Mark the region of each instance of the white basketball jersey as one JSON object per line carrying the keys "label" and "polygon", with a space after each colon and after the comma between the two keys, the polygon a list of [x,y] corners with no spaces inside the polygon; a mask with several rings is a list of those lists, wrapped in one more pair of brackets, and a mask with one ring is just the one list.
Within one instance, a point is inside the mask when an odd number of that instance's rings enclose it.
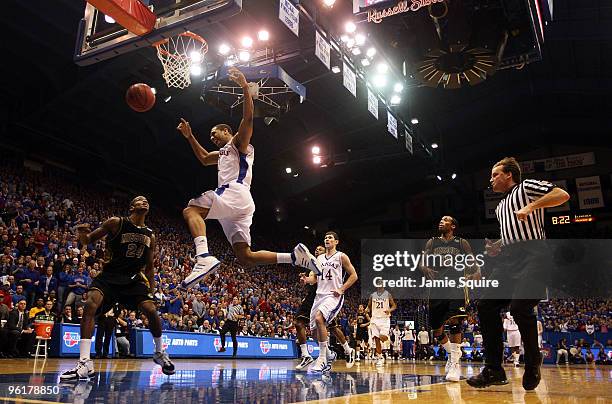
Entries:
{"label": "white basketball jersey", "polygon": [[254,162],[254,147],[249,144],[247,154],[241,154],[234,144],[231,141],[219,150],[218,171],[218,186],[220,187],[234,182],[243,184],[250,188],[252,177],[252,169]]}
{"label": "white basketball jersey", "polygon": [[508,312],[505,319],[504,320],[503,326],[505,330],[510,331],[518,331],[518,326],[515,322],[513,316]]}
{"label": "white basketball jersey", "polygon": [[371,294],[372,306],[372,318],[378,318],[378,319],[382,318],[386,319],[390,317],[385,311],[390,309],[390,295],[388,291],[384,290],[380,295],[377,291]]}
{"label": "white basketball jersey", "polygon": [[332,290],[336,290],[341,288],[344,282],[343,275],[342,261],[341,258],[343,253],[337,250],[332,256],[328,257],[324,254],[319,255],[317,259],[322,269],[322,274],[318,276],[317,283],[317,289],[316,293],[325,295],[332,294]]}

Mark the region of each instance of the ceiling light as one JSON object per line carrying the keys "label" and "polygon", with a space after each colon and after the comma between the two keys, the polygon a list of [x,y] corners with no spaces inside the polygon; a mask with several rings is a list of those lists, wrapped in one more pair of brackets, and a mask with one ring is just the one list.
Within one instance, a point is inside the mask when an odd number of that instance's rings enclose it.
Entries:
{"label": "ceiling light", "polygon": [[350,39],[348,35],[344,34],[340,36],[340,38],[342,42],[346,43]]}
{"label": "ceiling light", "polygon": [[412,118],[411,121],[412,124],[415,125],[419,123],[419,120],[416,118]]}
{"label": "ceiling light", "polygon": [[229,45],[227,44],[221,44],[219,47],[219,53],[223,55],[227,55],[229,53],[231,49]]}
{"label": "ceiling light", "polygon": [[249,61],[251,56],[249,52],[247,51],[242,51],[239,53],[239,57],[240,61],[246,62]]}
{"label": "ceiling light", "polygon": [[352,49],[352,54],[356,56],[360,55],[361,53],[361,52],[360,48],[356,47]]}
{"label": "ceiling light", "polygon": [[319,156],[314,156],[313,159],[313,163],[319,165],[321,162],[321,157]]}
{"label": "ceiling light", "polygon": [[194,50],[195,51],[190,52],[190,57],[191,61],[195,63],[199,63],[201,61],[202,57],[202,55],[198,52]]}
{"label": "ceiling light", "polygon": [[319,146],[313,146],[311,150],[312,154],[314,155],[318,155],[320,153],[320,149]]}
{"label": "ceiling light", "polygon": [[292,173],[292,169],[289,167],[288,166],[285,170],[285,171],[287,174],[291,174]]}
{"label": "ceiling light", "polygon": [[110,24],[114,24],[116,22],[111,16],[105,15],[104,18],[105,22],[109,23]]}
{"label": "ceiling light", "polygon": [[331,69],[331,71],[335,74],[341,73],[340,72],[341,70],[339,66],[333,66]]}
{"label": "ceiling light", "polygon": [[384,74],[388,72],[389,68],[387,64],[383,62],[384,63],[380,63],[377,65],[377,69],[378,73]]}
{"label": "ceiling light", "polygon": [[385,76],[381,75],[378,75],[373,78],[373,82],[374,86],[379,87],[385,87],[387,83],[387,80]]}
{"label": "ceiling light", "polygon": [[299,176],[300,175],[296,172],[293,176],[295,178]]}
{"label": "ceiling light", "polygon": [[360,46],[364,44],[366,40],[366,39],[365,35],[361,34],[356,34],[355,36],[355,40],[356,44]]}
{"label": "ceiling light", "polygon": [[433,149],[437,149],[439,146],[438,144],[434,142],[434,143],[431,144],[431,148]]}
{"label": "ceiling light", "polygon": [[166,103],[168,103],[171,99],[173,97],[169,96],[165,98],[164,101]]}
{"label": "ceiling light", "polygon": [[396,83],[394,86],[394,91],[398,93],[401,93],[403,90],[403,85],[400,83]]}
{"label": "ceiling light", "polygon": [[374,47],[372,47],[367,50],[366,54],[369,58],[373,58],[376,54],[377,51],[376,50]]}
{"label": "ceiling light", "polygon": [[347,22],[345,25],[345,30],[347,33],[351,33],[355,32],[356,28],[356,25],[352,22]]}
{"label": "ceiling light", "polygon": [[370,63],[369,59],[362,59],[361,62],[361,64],[365,67],[369,66],[370,64]]}
{"label": "ceiling light", "polygon": [[324,0],[323,2],[325,6],[329,7],[333,7],[333,4],[334,6],[336,0]]}
{"label": "ceiling light", "polygon": [[346,44],[348,48],[352,48],[355,44],[355,43],[354,39],[350,38],[349,38],[347,42],[346,43]]}
{"label": "ceiling light", "polygon": [[258,39],[261,41],[268,41],[270,37],[270,35],[268,31],[266,30],[260,30],[258,33]]}
{"label": "ceiling light", "polygon": [[190,71],[191,69],[191,74],[195,76],[199,76],[202,72],[202,68],[200,65],[194,64],[193,66],[192,64]]}
{"label": "ceiling light", "polygon": [[452,173],[451,177],[453,180],[457,178],[457,174],[456,173]]}
{"label": "ceiling light", "polygon": [[436,175],[436,178],[440,181],[442,181],[442,177],[440,175]]}
{"label": "ceiling light", "polygon": [[393,95],[390,100],[391,105],[397,105],[401,103],[401,97],[398,95]]}
{"label": "ceiling light", "polygon": [[251,37],[245,36],[247,37],[242,38],[241,42],[242,46],[246,48],[250,48],[253,44],[253,40]]}

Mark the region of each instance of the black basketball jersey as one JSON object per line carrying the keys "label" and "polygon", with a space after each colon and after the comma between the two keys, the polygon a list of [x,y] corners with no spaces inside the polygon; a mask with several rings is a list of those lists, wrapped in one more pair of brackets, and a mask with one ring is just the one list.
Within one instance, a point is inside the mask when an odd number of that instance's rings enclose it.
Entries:
{"label": "black basketball jersey", "polygon": [[366,331],[367,333],[367,328],[360,326],[368,322],[367,318],[365,313],[358,313],[357,316],[357,331]]}
{"label": "black basketball jersey", "polygon": [[449,257],[458,255],[465,254],[462,244],[462,239],[456,236],[450,240],[446,240],[441,237],[432,238],[431,251],[428,253],[436,255],[431,266],[434,270],[439,272],[440,277],[448,276],[449,277],[458,277],[463,276],[463,271],[459,271],[455,270],[453,258]]}
{"label": "black basketball jersey", "polygon": [[153,235],[153,231],[149,228],[145,226],[141,227],[135,225],[127,218],[122,217],[119,230],[117,234],[108,236],[106,243],[106,249],[105,264],[103,268],[103,272],[131,275],[142,271],[146,263],[146,257],[148,252],[151,247],[151,239]]}

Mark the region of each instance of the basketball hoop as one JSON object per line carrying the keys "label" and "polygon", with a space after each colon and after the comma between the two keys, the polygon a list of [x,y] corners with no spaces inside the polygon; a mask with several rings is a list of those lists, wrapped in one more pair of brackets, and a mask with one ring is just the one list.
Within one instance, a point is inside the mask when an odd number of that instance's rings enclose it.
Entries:
{"label": "basketball hoop", "polygon": [[164,69],[163,75],[168,87],[175,87],[181,89],[188,87],[191,83],[190,75],[192,66],[200,63],[208,51],[208,46],[206,41],[200,36],[192,32],[188,31],[152,44],[156,47],[158,57],[161,62]]}

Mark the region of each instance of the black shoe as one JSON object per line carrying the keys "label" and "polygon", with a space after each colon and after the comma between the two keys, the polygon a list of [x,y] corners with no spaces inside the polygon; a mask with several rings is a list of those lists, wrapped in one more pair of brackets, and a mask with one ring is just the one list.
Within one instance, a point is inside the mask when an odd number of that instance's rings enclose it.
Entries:
{"label": "black shoe", "polygon": [[505,372],[502,368],[496,370],[489,367],[485,366],[481,373],[468,379],[467,382],[470,386],[477,388],[484,388],[493,385],[504,385],[508,384]]}
{"label": "black shoe", "polygon": [[235,351],[232,355],[232,358],[236,358],[237,357],[237,353]]}
{"label": "black shoe", "polygon": [[218,352],[225,352],[226,351],[225,347],[221,347]]}
{"label": "black shoe", "polygon": [[540,357],[537,362],[537,366],[525,366],[525,369],[522,381],[522,384],[525,390],[528,391],[534,390],[538,385],[541,379],[540,367],[541,367],[543,361],[543,357],[540,353]]}

